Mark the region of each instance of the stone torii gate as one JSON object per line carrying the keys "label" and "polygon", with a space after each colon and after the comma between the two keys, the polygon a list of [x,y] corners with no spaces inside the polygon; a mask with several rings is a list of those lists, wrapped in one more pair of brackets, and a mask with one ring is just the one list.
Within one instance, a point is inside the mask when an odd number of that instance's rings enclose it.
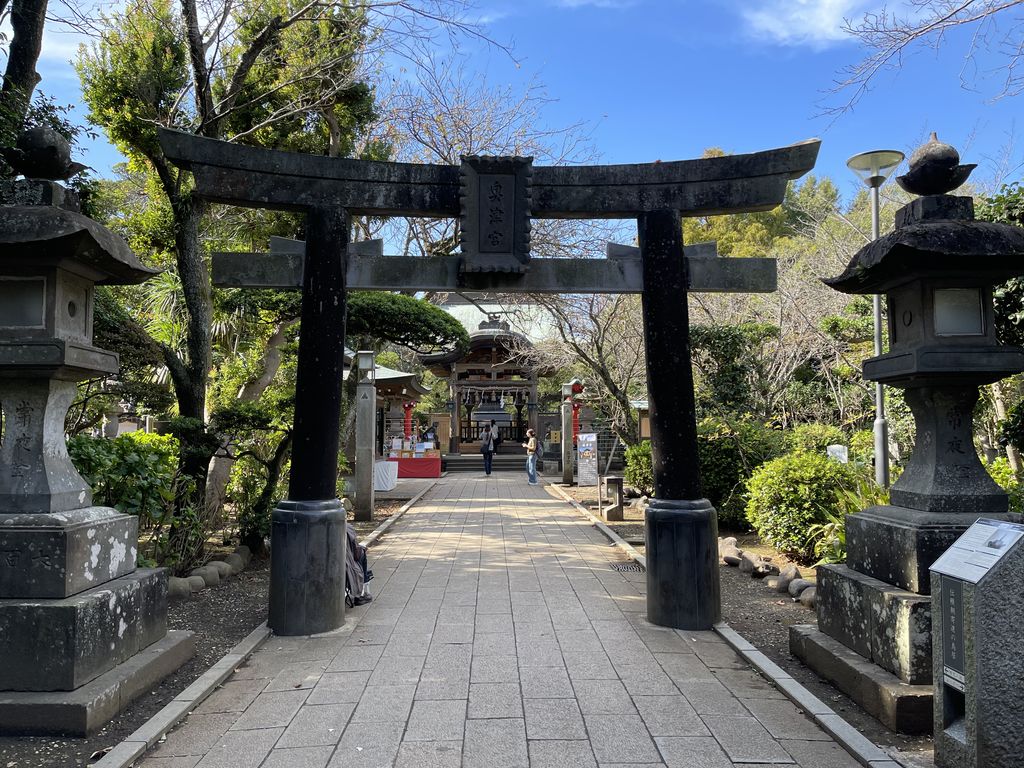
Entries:
{"label": "stone torii gate", "polygon": [[[218,284],[302,289],[303,295],[289,497],[273,511],[269,626],[280,635],[302,635],[329,631],[344,623],[345,514],[336,494],[347,289],[589,293],[641,292],[647,360],[655,494],[646,514],[648,619],[657,624],[686,629],[709,629],[719,618],[716,511],[702,493],[697,461],[696,423],[686,297],[688,291],[774,291],[775,261],[764,259],[717,260],[712,246],[683,247],[681,217],[769,210],[782,202],[788,182],[812,169],[820,144],[817,140],[753,154],[650,164],[535,168],[530,157],[464,157],[461,166],[412,164],[330,158],[247,147],[160,129],[160,140],[168,160],[194,173],[196,194],[212,202],[306,212],[305,251],[221,255],[214,261],[214,279]],[[461,217],[461,256],[433,258],[382,256],[380,244],[349,243],[349,216]],[[532,218],[636,218],[640,247],[610,246],[606,259],[530,259],[530,224]]]}

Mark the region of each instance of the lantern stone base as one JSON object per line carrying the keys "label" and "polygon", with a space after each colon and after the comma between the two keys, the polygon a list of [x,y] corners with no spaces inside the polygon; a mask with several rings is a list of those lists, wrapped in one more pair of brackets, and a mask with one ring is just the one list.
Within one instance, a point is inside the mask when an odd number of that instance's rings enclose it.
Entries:
{"label": "lantern stone base", "polygon": [[0,691],[69,691],[80,687],[166,636],[167,596],[167,569],[141,569],[69,598],[53,600],[0,600]]}
{"label": "lantern stone base", "polygon": [[[978,515],[946,512],[929,512],[896,506],[877,506],[847,517],[847,563],[818,567],[817,628],[790,629],[790,651],[820,675],[829,680],[889,728],[906,734],[930,731],[932,652],[930,566],[974,521]],[[993,515],[998,519],[1010,519],[1013,515]]]}
{"label": "lantern stone base", "polygon": [[[851,569],[901,588],[924,595],[930,594],[929,566],[981,515],[977,514],[926,512],[899,506],[876,506],[846,517],[847,539],[847,564]],[[1011,519],[1011,514],[985,514],[992,519]]]}
{"label": "lantern stone base", "polygon": [[135,569],[138,518],[103,507],[89,507],[62,513],[0,515],[0,598],[62,598],[71,596],[130,573]]}
{"label": "lantern stone base", "polygon": [[905,590],[857,572],[844,565],[826,565],[818,568],[816,604],[819,630],[883,669],[909,684],[930,684],[932,676],[931,602],[929,597]]}
{"label": "lantern stone base", "polygon": [[789,641],[791,653],[822,677],[830,681],[890,730],[907,734],[930,733],[932,728],[933,689],[931,685],[911,685],[900,680],[822,632],[812,625],[791,625]]}
{"label": "lantern stone base", "polygon": [[86,684],[72,691],[34,692],[0,692],[0,735],[61,735],[83,737],[93,734],[136,699],[192,658],[195,652],[195,638],[191,631],[172,630],[155,643]]}

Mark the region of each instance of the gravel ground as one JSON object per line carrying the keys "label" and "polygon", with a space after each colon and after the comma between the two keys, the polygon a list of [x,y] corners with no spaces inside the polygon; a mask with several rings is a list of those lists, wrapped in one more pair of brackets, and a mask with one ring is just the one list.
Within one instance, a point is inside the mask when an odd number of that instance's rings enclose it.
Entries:
{"label": "gravel ground", "polygon": [[[267,618],[269,575],[269,561],[255,558],[243,572],[214,588],[205,590],[189,600],[171,602],[168,613],[168,629],[191,629],[196,635],[196,655],[172,675],[166,678],[151,692],[142,696],[93,736],[84,739],[55,737],[0,737],[0,768],[76,768],[91,764],[93,755],[117,744],[137,729]],[[354,523],[359,539],[363,538],[404,504],[400,501],[384,501],[377,503],[373,520]]]}

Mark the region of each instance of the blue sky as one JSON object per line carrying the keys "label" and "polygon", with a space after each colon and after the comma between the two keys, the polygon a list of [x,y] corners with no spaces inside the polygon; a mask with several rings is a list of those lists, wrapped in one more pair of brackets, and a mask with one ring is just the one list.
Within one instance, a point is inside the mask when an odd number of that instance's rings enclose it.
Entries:
{"label": "blue sky", "polygon": [[[883,73],[852,111],[834,118],[823,114],[826,106],[841,103],[843,97],[827,94],[842,67],[860,59],[860,48],[840,30],[844,18],[856,18],[880,5],[849,0],[545,0],[480,0],[476,11],[495,40],[513,43],[518,66],[502,53],[469,44],[470,66],[496,85],[520,85],[535,77],[553,101],[545,110],[546,121],[554,127],[584,121],[603,162],[638,162],[692,158],[711,145],[736,153],[770,148],[817,136],[824,140],[816,173],[833,176],[847,196],[857,190],[857,183],[845,168],[846,157],[874,147],[911,151],[933,131],[960,149],[965,161],[979,162],[978,181],[1021,178],[1024,146],[1014,146],[1022,97],[991,100],[1000,87],[997,74],[1000,58],[983,51],[970,71],[980,73],[976,91],[961,87],[965,35],[954,35],[939,53],[926,48],[906,58],[900,71]],[[77,78],[67,61],[77,41],[49,33],[40,70],[44,78],[41,89],[65,102],[78,102]],[[118,155],[100,140],[84,160],[105,175]]]}

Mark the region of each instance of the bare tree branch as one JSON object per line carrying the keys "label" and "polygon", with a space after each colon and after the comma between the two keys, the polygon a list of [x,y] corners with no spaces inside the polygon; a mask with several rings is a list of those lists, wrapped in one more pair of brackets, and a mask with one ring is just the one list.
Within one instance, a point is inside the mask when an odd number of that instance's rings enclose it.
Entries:
{"label": "bare tree branch", "polygon": [[844,70],[831,92],[846,94],[843,103],[826,109],[827,113],[838,114],[850,110],[867,91],[881,72],[902,67],[904,55],[919,47],[940,48],[949,43],[951,32],[960,29],[971,30],[963,55],[964,65],[961,71],[961,85],[972,88],[977,79],[967,71],[975,66],[976,58],[980,52],[996,53],[1003,57],[1005,70],[1002,85],[995,98],[1019,95],[1024,88],[1024,77],[1017,70],[1024,54],[1024,15],[1019,14],[1024,0],[910,0],[904,16],[886,11],[865,14],[858,22],[847,21],[844,30],[859,41],[867,51],[863,59]]}

